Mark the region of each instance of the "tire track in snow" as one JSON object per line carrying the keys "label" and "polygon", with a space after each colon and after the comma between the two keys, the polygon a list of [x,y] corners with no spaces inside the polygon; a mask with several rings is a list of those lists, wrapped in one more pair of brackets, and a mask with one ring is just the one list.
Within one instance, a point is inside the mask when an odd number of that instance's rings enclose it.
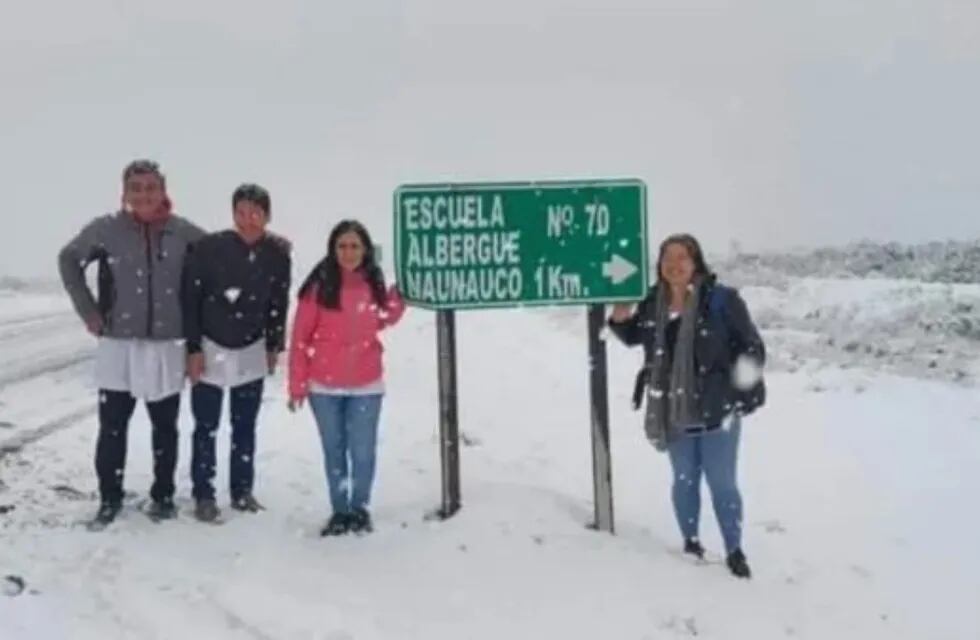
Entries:
{"label": "tire track in snow", "polygon": [[0,349],[4,366],[0,374],[0,390],[10,385],[60,371],[90,360],[95,349],[72,312],[63,311],[50,313],[27,315],[0,320]]}
{"label": "tire track in snow", "polygon": [[92,350],[87,348],[73,353],[51,355],[38,358],[25,365],[17,366],[10,370],[6,370],[0,373],[0,389],[16,383],[24,382],[44,375],[64,370],[76,365],[88,362],[93,358]]}
{"label": "tire track in snow", "polygon": [[234,631],[243,633],[249,637],[258,640],[274,640],[274,636],[269,635],[253,624],[243,618],[220,601],[217,598],[212,592],[206,595],[208,601],[213,605],[224,618],[227,625]]}
{"label": "tire track in snow", "polygon": [[35,314],[0,320],[0,341],[4,341],[51,327],[64,329],[76,325],[77,321],[76,316],[71,312],[64,312]]}
{"label": "tire track in snow", "polygon": [[28,314],[0,320],[0,351],[4,365],[0,372],[0,406],[6,404],[15,414],[32,415],[35,409],[45,421],[35,426],[28,426],[35,421],[11,420],[9,414],[7,420],[24,426],[14,434],[0,443],[0,460],[10,454],[19,452],[31,444],[88,418],[97,412],[97,404],[87,397],[83,405],[73,401],[67,407],[56,409],[52,404],[50,395],[37,393],[35,380],[56,373],[64,373],[51,383],[59,387],[63,378],[74,379],[83,376],[84,365],[94,358],[93,346],[71,311]]}
{"label": "tire track in snow", "polygon": [[26,446],[34,443],[46,437],[69,427],[97,413],[97,406],[87,406],[75,410],[58,418],[46,422],[41,425],[0,443],[0,461],[8,455],[21,452]]}

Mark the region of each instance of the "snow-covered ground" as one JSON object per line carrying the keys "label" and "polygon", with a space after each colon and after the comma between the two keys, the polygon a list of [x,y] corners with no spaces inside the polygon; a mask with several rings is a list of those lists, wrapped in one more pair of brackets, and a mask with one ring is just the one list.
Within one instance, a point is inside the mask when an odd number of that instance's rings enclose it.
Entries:
{"label": "snow-covered ground", "polygon": [[[644,440],[639,415],[629,410],[629,393],[640,354],[609,342],[616,536],[587,530],[592,511],[585,314],[581,309],[459,313],[459,341],[463,511],[445,523],[422,518],[439,500],[434,322],[431,313],[414,310],[386,337],[389,393],[383,410],[379,476],[373,508],[378,530],[366,538],[320,539],[317,531],[328,513],[319,446],[309,413],[289,414],[281,378],[269,384],[260,425],[257,496],[269,509],[258,515],[231,514],[223,526],[203,526],[190,517],[188,470],[190,419],[183,407],[179,496],[183,511],[178,521],[154,525],[135,509],[150,483],[149,425],[139,410],[131,427],[127,486],[132,506],[119,523],[99,534],[78,526],[96,508],[92,458],[96,425],[87,354],[92,346],[59,295],[0,292],[0,355],[5,363],[0,384],[0,576],[17,576],[27,584],[22,594],[0,597],[0,638],[429,638],[964,638],[980,636],[980,554],[974,549],[980,523],[975,494],[980,482],[980,397],[974,382],[980,356],[977,338],[922,327],[931,311],[980,302],[977,288],[913,282],[784,278],[778,282],[741,283],[775,356],[768,378],[769,404],[745,423],[739,468],[746,505],[745,548],[755,574],[751,582],[734,580],[720,563],[696,565],[681,557],[669,497],[668,462]],[[705,492],[702,535],[716,554],[721,545]],[[227,452],[227,427],[222,427],[222,456]],[[21,590],[8,579],[6,593]]]}

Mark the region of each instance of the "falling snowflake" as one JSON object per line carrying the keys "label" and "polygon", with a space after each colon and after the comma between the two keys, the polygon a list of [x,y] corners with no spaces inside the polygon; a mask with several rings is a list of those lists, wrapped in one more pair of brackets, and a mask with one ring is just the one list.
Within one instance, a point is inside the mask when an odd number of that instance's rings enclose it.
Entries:
{"label": "falling snowflake", "polygon": [[225,290],[224,293],[225,298],[231,303],[234,304],[237,300],[241,293],[241,289],[236,287],[230,287]]}

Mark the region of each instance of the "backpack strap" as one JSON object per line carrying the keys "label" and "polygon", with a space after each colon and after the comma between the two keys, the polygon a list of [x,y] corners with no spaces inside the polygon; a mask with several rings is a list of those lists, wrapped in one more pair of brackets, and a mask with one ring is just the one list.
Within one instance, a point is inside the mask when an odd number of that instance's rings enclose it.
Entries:
{"label": "backpack strap", "polygon": [[712,287],[709,302],[709,311],[711,315],[717,317],[723,322],[723,316],[727,295],[727,290],[722,287]]}
{"label": "backpack strap", "polygon": [[713,323],[715,327],[721,334],[724,341],[728,343],[730,339],[729,327],[725,315],[725,309],[729,293],[727,288],[721,287],[712,287],[709,297],[708,304],[709,317],[714,321]]}

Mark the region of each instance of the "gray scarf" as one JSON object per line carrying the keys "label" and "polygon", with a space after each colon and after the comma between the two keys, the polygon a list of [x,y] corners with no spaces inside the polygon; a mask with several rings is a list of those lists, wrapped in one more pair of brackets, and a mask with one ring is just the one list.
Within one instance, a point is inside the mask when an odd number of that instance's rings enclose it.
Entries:
{"label": "gray scarf", "polygon": [[649,391],[644,425],[647,437],[659,451],[665,450],[669,441],[684,432],[685,428],[699,423],[694,347],[700,297],[700,281],[696,280],[691,286],[681,317],[671,363],[667,359],[666,329],[670,319],[670,290],[662,283],[657,287],[655,305],[655,344],[650,369]]}

